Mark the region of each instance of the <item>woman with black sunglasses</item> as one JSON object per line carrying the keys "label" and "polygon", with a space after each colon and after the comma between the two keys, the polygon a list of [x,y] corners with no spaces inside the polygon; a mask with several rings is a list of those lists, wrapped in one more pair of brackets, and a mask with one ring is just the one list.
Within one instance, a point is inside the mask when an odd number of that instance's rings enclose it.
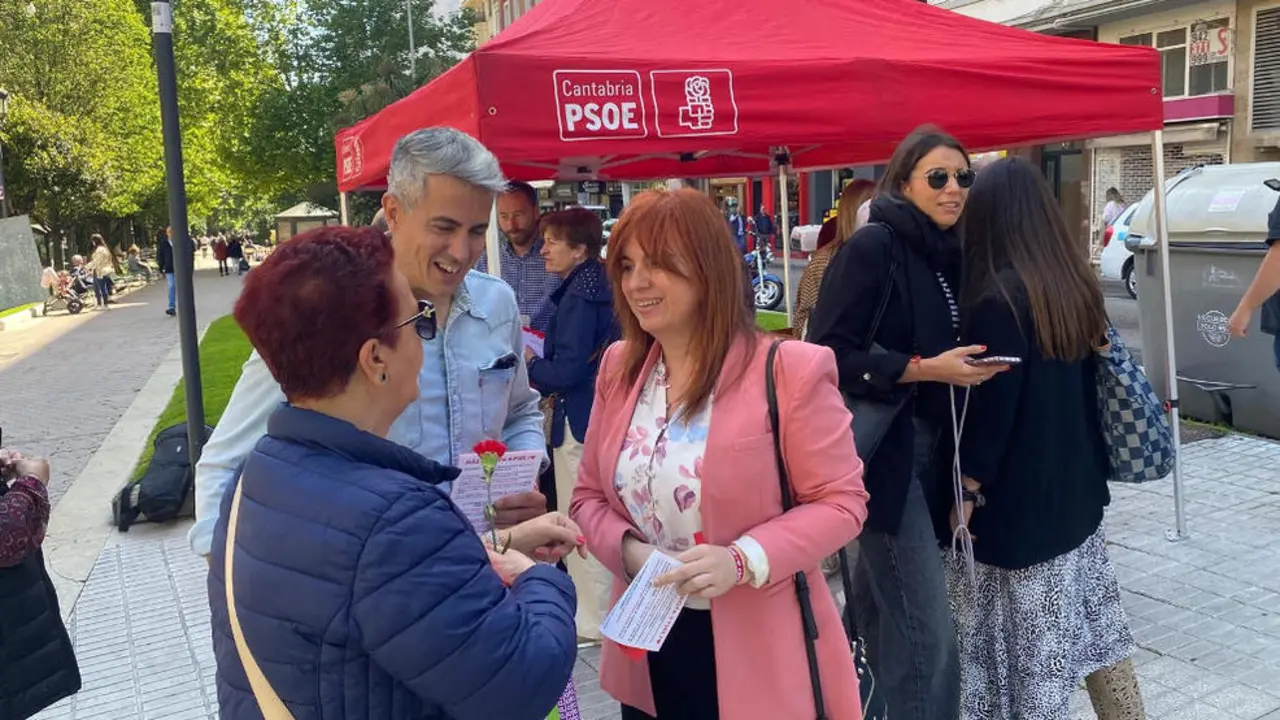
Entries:
{"label": "woman with black sunglasses", "polygon": [[975,367],[968,361],[985,350],[978,346],[958,347],[961,245],[954,230],[975,177],[962,144],[934,127],[917,129],[898,146],[870,208],[869,222],[857,231],[832,260],[810,323],[809,340],[833,348],[838,362],[840,387],[848,399],[879,401],[890,407],[905,398],[872,456],[864,457],[870,513],[859,541],[851,607],[867,646],[870,664],[894,718],[950,720],[958,716],[960,685],[956,637],[928,503],[946,491],[932,468],[939,430],[950,425],[947,385],[975,386],[1005,368]]}

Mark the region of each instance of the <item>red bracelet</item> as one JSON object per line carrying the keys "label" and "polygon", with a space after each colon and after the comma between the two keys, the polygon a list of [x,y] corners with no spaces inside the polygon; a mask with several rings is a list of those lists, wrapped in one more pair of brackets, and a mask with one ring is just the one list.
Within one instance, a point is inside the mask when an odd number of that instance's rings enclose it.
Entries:
{"label": "red bracelet", "polygon": [[739,585],[744,582],[746,574],[746,570],[744,558],[741,550],[737,547],[732,545],[727,548],[735,563],[736,579],[735,584]]}
{"label": "red bracelet", "polygon": [[922,361],[922,357],[920,355],[916,355],[911,357],[909,361],[912,365],[913,364],[919,365]]}

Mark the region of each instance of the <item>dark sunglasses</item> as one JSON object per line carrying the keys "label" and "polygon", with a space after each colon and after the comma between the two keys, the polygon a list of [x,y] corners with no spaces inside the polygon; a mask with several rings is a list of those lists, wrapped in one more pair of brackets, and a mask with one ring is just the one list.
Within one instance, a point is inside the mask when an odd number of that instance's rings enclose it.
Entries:
{"label": "dark sunglasses", "polygon": [[[941,190],[946,187],[951,176],[946,170],[938,168],[930,170],[925,174],[925,178],[930,188],[934,190]],[[976,171],[966,168],[955,171],[954,175],[958,188],[967,189],[973,185],[976,178]]]}
{"label": "dark sunglasses", "polygon": [[395,326],[397,330],[413,323],[416,334],[424,341],[429,341],[435,338],[437,331],[437,323],[434,305],[428,300],[417,300],[418,313]]}

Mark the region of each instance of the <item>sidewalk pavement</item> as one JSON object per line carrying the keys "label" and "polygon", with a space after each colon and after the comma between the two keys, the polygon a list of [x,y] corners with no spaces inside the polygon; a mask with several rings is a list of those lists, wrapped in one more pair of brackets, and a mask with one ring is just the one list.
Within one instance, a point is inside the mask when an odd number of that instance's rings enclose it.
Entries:
{"label": "sidewalk pavement", "polygon": [[[57,468],[64,493],[54,512],[47,549],[83,673],[83,691],[36,717],[46,720],[215,718],[217,714],[204,562],[190,553],[185,541],[186,522],[167,526],[138,526],[125,535],[107,527],[109,497],[120,485],[179,376],[175,325],[164,326],[154,287],[138,294],[151,305],[110,311],[32,356],[0,370],[0,394],[11,414],[10,427],[26,419],[29,428],[18,446],[40,452],[56,451],[64,434],[80,454],[63,458],[78,468]],[[1145,486],[1115,486],[1107,523],[1109,545],[1140,651],[1135,656],[1149,717],[1163,719],[1280,720],[1280,530],[1280,444],[1238,435],[1189,443],[1182,454],[1191,537],[1174,543],[1163,535],[1172,522],[1172,482],[1167,480]],[[617,705],[597,687],[597,651],[584,651],[575,670],[585,720],[618,720]],[[203,273],[197,282],[202,324],[226,312],[238,282]],[[1072,699],[1072,719],[1093,717],[1083,690]],[[75,393],[58,393],[71,373],[78,375],[78,401]],[[150,371],[156,370],[126,412],[121,408]],[[133,379],[122,388],[103,381],[118,374]],[[9,404],[10,392],[25,393],[21,404]],[[157,324],[173,329],[164,334],[148,329]],[[67,490],[65,478],[79,476]],[[99,406],[114,401],[110,413]]]}
{"label": "sidewalk pavement", "polygon": [[[1172,485],[1168,480],[1148,486],[1114,487],[1114,502],[1107,521],[1110,549],[1120,577],[1133,629],[1141,647],[1135,658],[1150,719],[1280,720],[1280,553],[1280,444],[1239,435],[1192,443],[1183,449],[1191,538],[1176,543],[1164,539],[1172,518]],[[139,526],[126,535],[111,535],[72,614],[70,625],[86,683],[81,693],[39,716],[43,720],[102,718],[216,718],[215,668],[210,647],[204,563],[189,552],[185,540],[186,522],[168,527]],[[575,672],[586,720],[617,720],[617,705],[599,689],[596,677],[598,651],[582,652]],[[1072,701],[1072,718],[1093,718],[1086,695],[1081,690]]]}

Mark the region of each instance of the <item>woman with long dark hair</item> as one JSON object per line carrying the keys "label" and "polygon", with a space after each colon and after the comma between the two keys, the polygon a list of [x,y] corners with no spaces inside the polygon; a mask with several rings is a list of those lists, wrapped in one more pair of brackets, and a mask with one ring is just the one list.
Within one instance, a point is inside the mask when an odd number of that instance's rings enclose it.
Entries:
{"label": "woman with long dark hair", "polygon": [[1000,368],[977,368],[968,362],[985,348],[960,345],[958,301],[962,249],[954,230],[975,177],[962,144],[936,128],[926,127],[915,131],[898,146],[870,208],[869,222],[856,232],[833,261],[808,329],[810,341],[833,348],[838,361],[840,387],[847,397],[890,404],[909,398],[893,418],[873,456],[861,458],[867,463],[866,485],[871,497],[866,529],[860,537],[852,603],[859,628],[867,642],[869,660],[893,717],[914,720],[950,720],[958,717],[959,675],[956,638],[927,500],[944,492],[932,469],[940,429],[950,427],[947,385],[972,386],[992,377]]}
{"label": "woman with long dark hair", "polygon": [[[974,537],[975,576],[953,552],[946,573],[959,633],[964,711],[970,720],[1047,720],[1068,717],[1070,696],[1085,676],[1100,719],[1135,720],[1146,717],[1129,657],[1135,648],[1102,531],[1109,467],[1097,403],[1097,346],[1104,343],[1108,323],[1101,288],[1083,246],[1072,235],[1042,174],[1024,161],[1009,158],[992,164],[973,187],[964,219],[963,337],[966,342],[987,346],[992,354],[1022,359],[1010,371],[971,391],[965,405],[960,461],[964,488],[963,510]],[[935,513],[940,537],[949,539],[958,518]]]}

